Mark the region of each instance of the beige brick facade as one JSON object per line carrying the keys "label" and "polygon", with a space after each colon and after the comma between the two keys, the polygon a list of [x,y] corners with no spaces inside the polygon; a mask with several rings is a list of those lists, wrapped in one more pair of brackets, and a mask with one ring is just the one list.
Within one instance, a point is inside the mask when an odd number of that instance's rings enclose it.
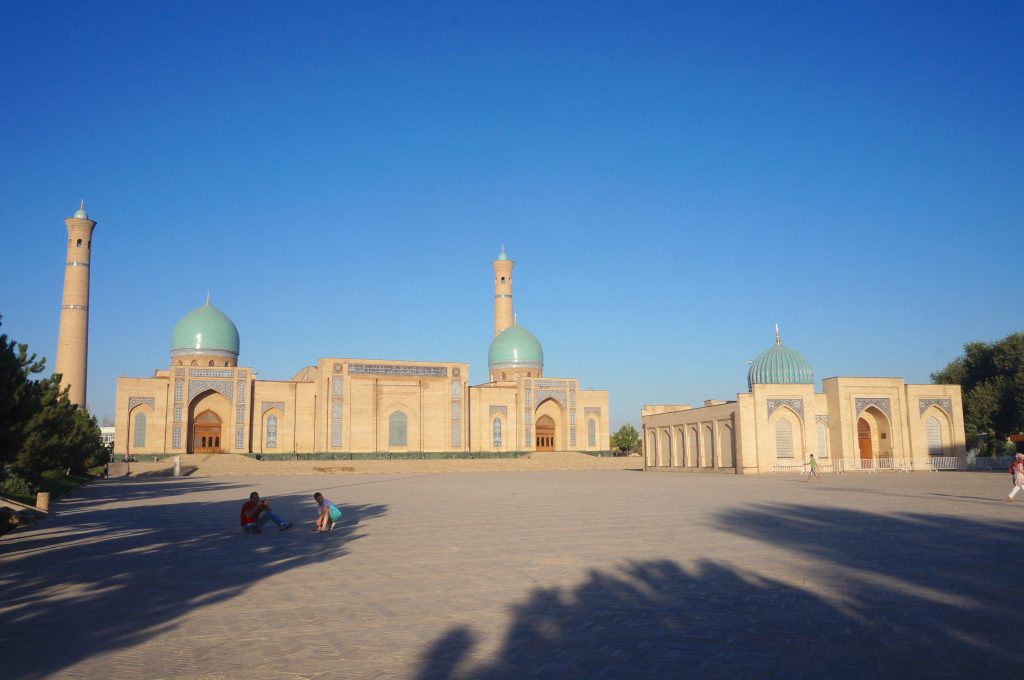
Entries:
{"label": "beige brick facade", "polygon": [[[609,449],[608,394],[602,390],[580,390],[578,379],[542,377],[540,368],[525,370],[508,369],[511,379],[470,386],[468,363],[327,357],[301,370],[289,381],[256,380],[253,369],[237,365],[230,351],[211,360],[218,348],[206,348],[204,356],[174,355],[170,369],[156,372],[152,378],[121,378],[117,380],[115,454],[186,454],[211,448],[226,453],[512,452],[542,449],[596,451]],[[501,259],[494,261],[495,333],[514,324],[511,293],[512,260]]]}
{"label": "beige brick facade", "polygon": [[686,405],[645,406],[642,413],[645,468],[655,470],[708,471],[753,474],[802,468],[813,454],[820,463],[837,470],[862,469],[927,470],[934,459],[966,456],[961,392],[959,385],[909,385],[899,378],[834,377],[822,381],[823,392],[815,393],[813,384],[752,384],[749,392],[738,394],[735,401],[706,403],[697,409]]}

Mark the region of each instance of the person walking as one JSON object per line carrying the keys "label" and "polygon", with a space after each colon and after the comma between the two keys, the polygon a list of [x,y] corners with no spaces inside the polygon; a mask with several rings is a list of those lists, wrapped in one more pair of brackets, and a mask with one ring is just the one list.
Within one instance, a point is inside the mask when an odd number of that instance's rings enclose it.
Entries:
{"label": "person walking", "polygon": [[812,477],[816,478],[819,483],[823,483],[823,479],[818,472],[818,463],[813,453],[812,453],[808,464],[809,470],[804,480],[806,484]]}
{"label": "person walking", "polygon": [[1013,502],[1014,497],[1024,486],[1024,454],[1018,452],[1014,458],[1011,468],[1013,473],[1013,487],[1007,498],[1007,502]]}

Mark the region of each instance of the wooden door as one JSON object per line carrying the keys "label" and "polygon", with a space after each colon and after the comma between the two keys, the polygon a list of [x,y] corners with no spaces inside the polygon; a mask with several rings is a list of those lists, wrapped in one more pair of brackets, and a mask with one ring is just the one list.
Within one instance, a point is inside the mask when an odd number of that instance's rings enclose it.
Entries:
{"label": "wooden door", "polygon": [[539,451],[555,451],[555,424],[552,418],[548,416],[543,416],[537,421],[536,428],[536,449]]}
{"label": "wooden door", "polygon": [[873,459],[871,432],[870,426],[864,418],[859,418],[857,428],[860,457],[862,461],[868,461]]}
{"label": "wooden door", "polygon": [[196,417],[194,422],[192,447],[194,453],[221,453],[221,422],[218,416],[208,409]]}

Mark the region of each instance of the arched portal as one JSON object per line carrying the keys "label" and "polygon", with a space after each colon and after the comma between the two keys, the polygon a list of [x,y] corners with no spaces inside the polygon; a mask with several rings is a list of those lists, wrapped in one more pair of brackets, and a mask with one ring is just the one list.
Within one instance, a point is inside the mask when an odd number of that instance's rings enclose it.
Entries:
{"label": "arched portal", "polygon": [[536,449],[539,451],[555,451],[556,427],[555,422],[549,415],[544,415],[539,418],[536,423]]}
{"label": "arched portal", "polygon": [[673,466],[673,455],[671,435],[670,429],[663,432],[663,440],[664,444],[662,449],[659,452],[661,456],[661,464],[665,466]]}
{"label": "arched portal", "polygon": [[195,417],[193,428],[193,452],[198,453],[221,453],[221,420],[212,410],[206,410]]}
{"label": "arched portal", "polygon": [[888,420],[880,410],[872,406],[863,411],[857,421],[857,428],[858,450],[863,467],[870,467],[876,458],[891,458],[893,453]]}

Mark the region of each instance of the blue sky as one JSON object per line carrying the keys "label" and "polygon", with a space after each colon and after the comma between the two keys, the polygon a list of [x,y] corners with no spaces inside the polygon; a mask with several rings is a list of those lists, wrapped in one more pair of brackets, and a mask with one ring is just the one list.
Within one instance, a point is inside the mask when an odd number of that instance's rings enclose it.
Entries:
{"label": "blue sky", "polygon": [[503,242],[517,263],[514,294],[519,322],[542,340],[548,375],[580,378],[583,387],[609,389],[613,427],[638,422],[642,403],[696,403],[745,391],[746,361],[771,345],[777,320],[785,343],[806,355],[819,378],[837,375],[899,376],[920,383],[960,353],[963,343],[1021,331],[1021,287],[1014,279],[1024,240],[1024,49],[1024,7],[1019,3],[301,3],[50,3],[6,3],[0,74],[0,250],[2,331],[54,362],[66,237],[63,222],[83,197],[98,226],[94,237],[88,401],[97,416],[113,415],[116,376],[145,376],[168,365],[169,334],[177,318],[202,303],[207,291],[241,331],[242,362],[264,378],[284,379],[323,356],[470,362],[472,382],[484,382],[492,324],[491,262]]}

